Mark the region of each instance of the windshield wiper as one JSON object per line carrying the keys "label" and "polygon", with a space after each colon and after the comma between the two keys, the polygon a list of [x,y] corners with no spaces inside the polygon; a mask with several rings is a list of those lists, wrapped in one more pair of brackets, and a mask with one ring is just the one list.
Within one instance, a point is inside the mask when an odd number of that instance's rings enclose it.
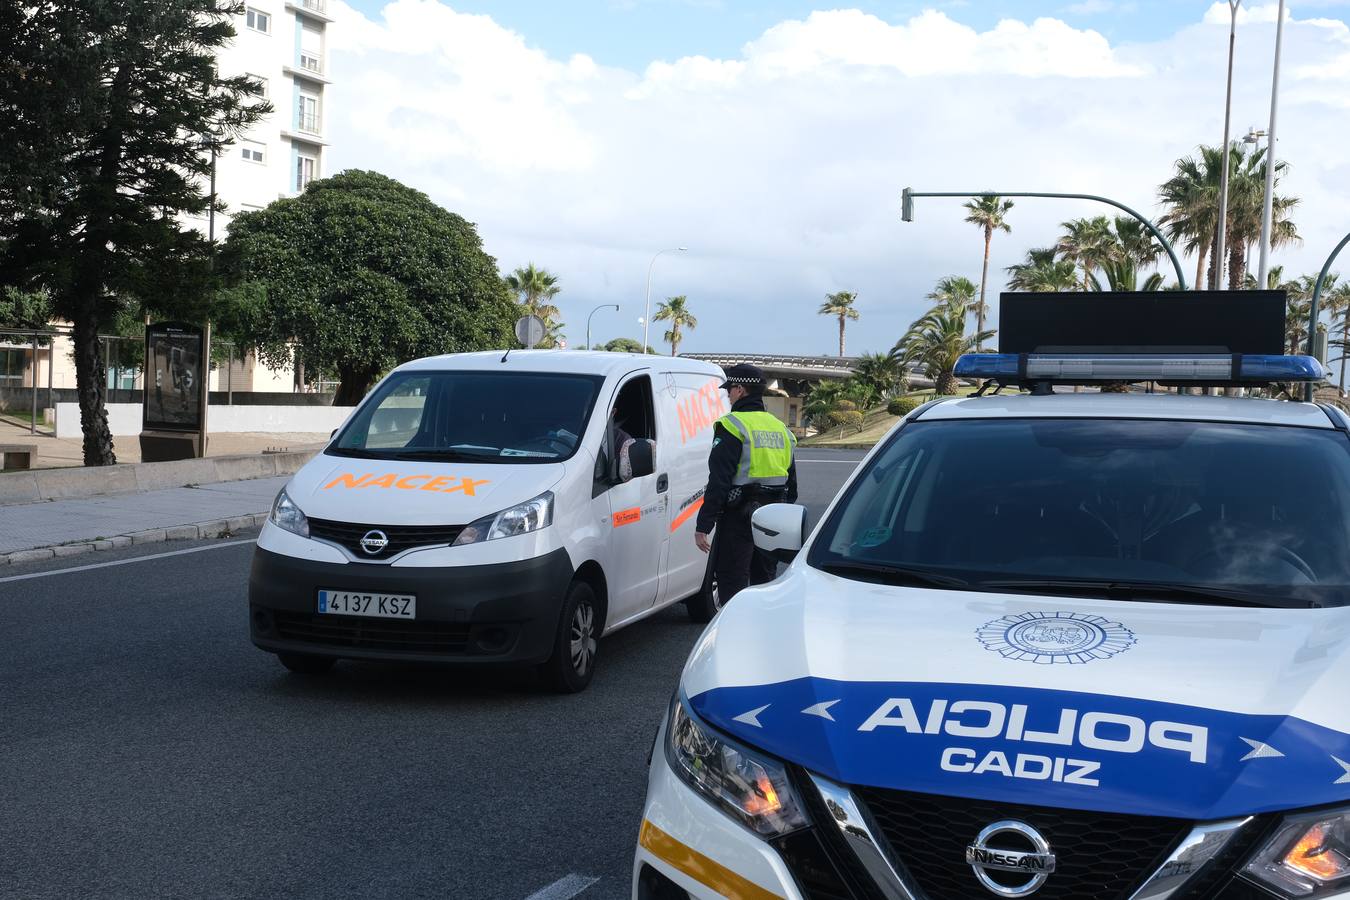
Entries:
{"label": "windshield wiper", "polygon": [[422,449],[402,450],[393,452],[389,457],[395,459],[421,459],[437,461],[476,461],[484,458],[486,454],[467,453],[459,450],[426,448]]}
{"label": "windshield wiper", "polygon": [[879,563],[851,560],[821,562],[816,567],[827,572],[845,577],[856,577],[862,580],[873,580],[889,584],[914,585],[945,588],[965,588],[970,584],[963,579],[918,568],[896,566]]}
{"label": "windshield wiper", "polygon": [[1313,608],[1321,606],[1313,600],[1254,594],[1189,584],[1100,580],[1044,579],[999,579],[978,581],[977,588],[1053,594],[1084,595],[1104,595],[1111,598],[1187,603],[1205,603],[1262,608]]}

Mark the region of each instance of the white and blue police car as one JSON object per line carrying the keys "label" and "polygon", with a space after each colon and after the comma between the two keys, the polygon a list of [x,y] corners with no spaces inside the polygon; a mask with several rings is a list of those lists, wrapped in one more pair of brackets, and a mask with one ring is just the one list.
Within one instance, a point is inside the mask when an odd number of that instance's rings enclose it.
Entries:
{"label": "white and blue police car", "polygon": [[[633,897],[643,900],[702,898],[912,900],[1034,896],[1041,900],[1180,900],[1350,897],[1350,419],[1333,405],[1155,390],[1154,382],[1251,387],[1322,380],[1325,369],[1311,357],[1280,356],[1282,331],[1256,340],[1186,340],[1182,352],[1155,353],[1157,345],[1063,338],[1016,352],[964,357],[957,374],[1032,390],[934,402],[913,411],[868,455],[807,540],[804,509],[781,504],[763,507],[754,518],[758,545],[795,558],[775,583],[743,592],[715,618],[694,648],[657,736],[633,873]],[[1134,383],[1133,390],[1068,393],[1069,384]]]}

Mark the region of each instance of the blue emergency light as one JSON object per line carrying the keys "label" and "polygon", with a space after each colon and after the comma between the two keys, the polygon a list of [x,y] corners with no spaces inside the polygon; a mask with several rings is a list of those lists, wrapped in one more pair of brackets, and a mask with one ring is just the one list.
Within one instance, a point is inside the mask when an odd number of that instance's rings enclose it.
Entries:
{"label": "blue emergency light", "polygon": [[1222,354],[1139,354],[1033,353],[1029,354],[977,353],[960,356],[955,366],[954,375],[959,378],[986,379],[1009,384],[1035,382],[1069,384],[1153,381],[1163,383],[1179,382],[1214,385],[1250,385],[1283,382],[1317,382],[1326,378],[1326,370],[1316,358],[1309,356]]}

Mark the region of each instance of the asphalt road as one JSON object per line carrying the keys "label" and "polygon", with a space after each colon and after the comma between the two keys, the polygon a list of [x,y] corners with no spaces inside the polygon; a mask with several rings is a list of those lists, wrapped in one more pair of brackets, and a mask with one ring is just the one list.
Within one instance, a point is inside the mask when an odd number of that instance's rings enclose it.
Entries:
{"label": "asphalt road", "polygon": [[[595,680],[583,695],[563,697],[543,692],[529,676],[348,663],[317,679],[291,675],[247,641],[245,591],[252,542],[233,540],[140,546],[76,560],[0,570],[0,898],[135,897],[413,897],[601,900],[626,897],[652,738],[689,649],[699,633],[679,605],[605,640]],[[801,499],[819,515],[862,453],[802,450]],[[18,581],[16,574],[53,573]]]}

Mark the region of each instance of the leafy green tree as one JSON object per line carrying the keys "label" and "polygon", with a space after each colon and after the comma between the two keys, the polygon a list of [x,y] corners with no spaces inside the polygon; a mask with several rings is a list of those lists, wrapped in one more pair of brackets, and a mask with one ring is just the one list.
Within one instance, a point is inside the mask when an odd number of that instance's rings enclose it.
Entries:
{"label": "leafy green tree", "polygon": [[[1173,175],[1159,189],[1159,197],[1167,211],[1158,219],[1170,241],[1182,246],[1184,251],[1197,257],[1195,283],[1197,290],[1205,281],[1206,264],[1216,236],[1218,216],[1218,199],[1223,156],[1219,148],[1201,145],[1197,157],[1187,156],[1176,161]],[[1208,287],[1214,289],[1216,276],[1211,268]]]}
{"label": "leafy green tree", "polygon": [[309,368],[336,371],[339,381],[334,404],[351,405],[359,401],[383,372],[408,359],[437,354],[506,347],[512,340],[512,324],[518,312],[472,224],[432,202],[426,195],[379,173],[352,170],[311,182],[301,196],[275,201],[264,209],[235,217],[220,262],[237,288],[237,315],[228,330],[273,368],[290,363],[298,341],[298,358]]}
{"label": "leafy green tree", "polygon": [[805,399],[803,409],[806,419],[818,427],[825,421],[829,413],[837,409],[845,388],[845,382],[838,380],[826,381],[822,380],[811,387]]}
{"label": "leafy green tree", "polygon": [[1073,290],[1076,285],[1076,277],[1073,262],[1057,259],[1055,248],[1029,249],[1025,262],[1011,265],[1006,270],[1010,275],[1008,286],[1011,290],[1027,292],[1056,292]]}
{"label": "leafy green tree", "polygon": [[[967,337],[965,325],[971,300],[952,293],[942,291],[943,282],[955,280],[950,278],[939,281],[939,287],[929,297],[943,297],[923,316],[914,322],[892,350],[892,355],[903,364],[917,363],[923,367],[926,375],[934,381],[937,394],[953,394],[957,392],[957,381],[953,374],[956,363],[960,356],[971,351],[992,335],[993,331],[979,332]],[[974,297],[973,283],[968,297]]]}
{"label": "leafy green tree", "polygon": [[[1339,350],[1340,356],[1329,361],[1340,363],[1338,378],[1338,390],[1343,397],[1345,389],[1345,364],[1350,346],[1350,282],[1337,283],[1329,289],[1325,283],[1321,300],[1332,320],[1332,336],[1329,342],[1331,349]],[[1328,282],[1334,279],[1333,273],[1328,273]],[[1339,331],[1339,335],[1335,336],[1335,331]]]}
{"label": "leafy green tree", "polygon": [[847,320],[859,320],[860,312],[852,305],[856,302],[857,296],[856,292],[841,291],[825,295],[826,299],[819,309],[817,314],[837,317],[839,330],[839,356],[843,357],[845,353],[845,330]]}
{"label": "leafy green tree", "polygon": [[681,334],[681,327],[693,330],[697,327],[697,320],[688,308],[686,295],[679,295],[659,303],[657,311],[652,318],[657,321],[670,321],[672,330],[665,332],[664,338],[671,346],[671,356],[677,356],[679,345],[683,338]]}
{"label": "leafy green tree", "polygon": [[[637,340],[626,337],[620,337],[611,340],[604,345],[603,349],[608,352],[613,352],[634,353],[638,354],[643,353],[643,345]],[[655,354],[656,351],[650,347],[646,347],[646,354]]]}
{"label": "leafy green tree", "polygon": [[0,327],[18,329],[36,329],[45,328],[53,317],[50,297],[43,291],[29,292],[21,291],[13,287],[5,287],[0,292]]}
{"label": "leafy green tree", "polygon": [[0,61],[0,284],[49,294],[53,314],[71,322],[86,466],[116,463],[105,408],[106,378],[99,335],[126,306],[138,304],[179,319],[204,313],[202,298],[210,296],[208,243],[200,233],[184,226],[184,217],[204,214],[210,201],[203,188],[211,166],[210,148],[223,148],[270,110],[267,104],[250,98],[257,88],[246,76],[222,77],[216,70],[216,52],[235,36],[231,18],[244,12],[244,4],[221,0],[53,0],[47,3],[0,3],[0,33],[5,47]]}
{"label": "leafy green tree", "polygon": [[1080,218],[1061,223],[1065,230],[1056,246],[1057,252],[1064,258],[1082,269],[1082,290],[1091,290],[1091,277],[1094,270],[1101,267],[1118,255],[1118,244],[1109,220],[1105,215],[1091,218]]}
{"label": "leafy green tree", "polygon": [[561,310],[551,302],[561,291],[558,277],[544,269],[538,268],[531,262],[525,267],[516,269],[504,278],[507,288],[515,294],[522,308],[521,315],[534,315],[544,320],[546,336],[537,346],[547,348],[555,346],[562,335]]}
{"label": "leafy green tree", "polygon": [[981,281],[979,287],[979,299],[976,310],[978,332],[983,332],[988,309],[985,301],[991,240],[995,231],[1011,232],[1011,228],[1006,219],[1008,213],[1014,205],[1012,201],[1004,199],[994,194],[984,194],[965,203],[964,207],[970,212],[965,221],[978,226],[982,229],[984,237],[984,250]]}

